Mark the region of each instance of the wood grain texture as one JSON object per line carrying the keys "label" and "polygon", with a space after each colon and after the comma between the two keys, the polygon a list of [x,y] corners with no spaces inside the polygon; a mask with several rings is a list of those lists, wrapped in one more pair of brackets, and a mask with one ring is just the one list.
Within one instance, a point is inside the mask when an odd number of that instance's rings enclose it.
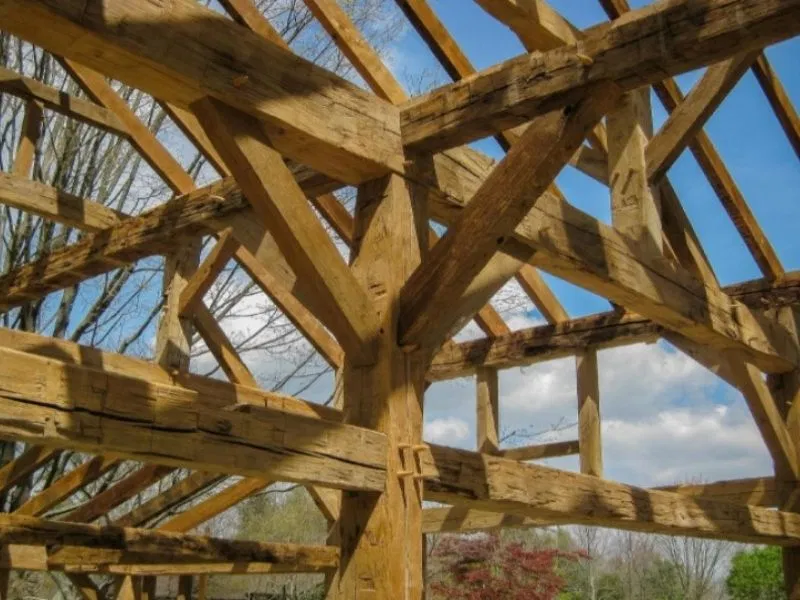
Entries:
{"label": "wood grain texture", "polygon": [[403,172],[397,109],[322,68],[292,54],[227,18],[190,0],[155,4],[139,0],[104,0],[87,5],[81,0],[4,1],[0,8],[4,29],[44,48],[116,78],[184,109],[209,94],[258,118],[268,130],[275,146],[285,155],[351,184],[391,171]]}
{"label": "wood grain texture", "polygon": [[758,49],[800,33],[800,6],[793,0],[683,0],[678,2],[658,3],[633,11],[610,25],[596,28],[574,45],[539,54],[526,55],[498,65],[456,84],[445,86],[406,104],[401,115],[403,142],[409,149],[434,151],[466,143],[521,124],[537,115],[574,101],[587,87],[601,80],[612,80],[625,89],[632,89],[727,58],[735,53]]}

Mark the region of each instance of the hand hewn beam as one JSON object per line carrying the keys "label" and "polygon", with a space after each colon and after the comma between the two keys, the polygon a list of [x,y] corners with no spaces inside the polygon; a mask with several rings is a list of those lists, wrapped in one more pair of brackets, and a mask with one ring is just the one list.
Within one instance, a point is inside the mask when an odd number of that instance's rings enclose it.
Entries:
{"label": "hand hewn beam", "polygon": [[338,564],[338,549],[327,546],[311,546],[231,540],[133,528],[107,527],[44,520],[32,517],[13,515],[0,515],[0,541],[5,545],[57,547],[46,552],[46,568],[54,570],[70,570],[70,566],[83,564],[112,565],[119,563],[135,563],[137,558],[141,558],[143,564],[158,562],[189,562],[230,563],[241,562],[267,563],[273,565],[273,572],[317,572],[335,568]]}
{"label": "hand hewn beam", "polygon": [[549,458],[566,456],[578,454],[579,450],[579,444],[578,440],[569,440],[565,441],[544,443],[505,449],[496,453],[496,455],[511,460],[521,461],[538,460]]}
{"label": "hand hewn beam", "polygon": [[[6,417],[0,425],[0,435],[9,436],[36,444],[45,444],[89,452],[107,452],[145,462],[251,476],[266,477],[345,488],[379,490],[383,488],[386,453],[385,436],[367,430],[273,408],[252,407],[246,414],[213,407],[219,400],[197,391],[119,375],[75,364],[69,364],[3,348],[0,352],[1,405]],[[219,389],[224,393],[234,387],[224,383]]]}
{"label": "hand hewn beam", "polygon": [[[399,332],[400,342],[404,345],[436,347],[465,319],[473,315],[465,310],[477,302],[476,298],[462,299],[473,280],[490,262],[509,234],[545,191],[585,138],[587,132],[599,121],[615,99],[614,86],[604,87],[590,91],[588,97],[569,108],[556,110],[534,120],[518,143],[513,146],[506,157],[489,175],[460,218],[434,247],[429,258],[415,272],[404,287]],[[494,286],[482,290],[486,302],[506,281],[497,281]]]}
{"label": "hand hewn beam", "polygon": [[757,58],[759,52],[746,52],[709,67],[704,75],[682,102],[669,116],[666,121],[647,147],[648,177],[652,182],[657,182],[668,170],[686,148],[694,135],[703,128],[707,121]]}
{"label": "hand hewn beam", "polygon": [[[626,308],[699,342],[721,349],[742,349],[761,369],[768,372],[790,371],[798,361],[798,346],[785,329],[772,320],[763,318],[718,290],[700,283],[686,271],[659,260],[640,256],[628,241],[610,227],[558,199],[545,195],[522,221],[503,249],[559,277],[599,294]],[[448,224],[458,220],[456,206],[464,206],[451,195],[449,201],[437,195],[431,206],[432,216]]]}
{"label": "hand hewn beam", "polygon": [[396,108],[327,71],[292,53],[191,0],[177,0],[161,6],[139,0],[94,0],[88,4],[82,0],[4,0],[0,5],[0,18],[4,29],[53,52],[88,66],[149,93],[157,98],[184,108],[209,94],[258,118],[280,153],[351,184],[391,171],[403,172],[403,168]]}
{"label": "hand hewn beam", "polygon": [[0,305],[7,307],[18,305],[27,299],[67,287],[90,277],[110,271],[122,265],[145,257],[170,252],[186,237],[195,237],[203,231],[214,226],[215,220],[246,209],[248,204],[231,180],[223,181],[176,198],[137,217],[128,219],[106,230],[89,235],[73,245],[52,252],[32,263],[21,267],[0,278]]}
{"label": "hand hewn beam", "polygon": [[376,318],[363,289],[351,272],[278,153],[273,148],[271,139],[259,131],[250,117],[210,100],[205,100],[192,107],[212,142],[230,169],[259,218],[267,225],[292,269],[299,277],[308,281],[320,298],[317,316],[334,334],[345,351],[353,360],[372,361]]}
{"label": "hand hewn beam", "polygon": [[800,158],[800,119],[789,95],[772,68],[765,54],[761,53],[753,66],[753,71],[777,117],[796,155]]}
{"label": "hand hewn beam", "polygon": [[408,103],[401,112],[403,144],[416,150],[439,150],[465,143],[523,123],[536,115],[573,102],[587,87],[602,80],[613,80],[624,89],[632,89],[727,58],[732,54],[757,49],[800,33],[800,1],[791,0],[683,0],[653,4],[632,12],[611,24],[597,27],[575,45],[513,59],[456,84],[445,86]]}
{"label": "hand hewn beam", "polygon": [[670,535],[724,539],[740,542],[791,546],[800,544],[800,515],[758,507],[721,503],[674,493],[637,488],[599,478],[481,454],[431,445],[429,452],[420,454],[424,474],[426,499],[454,504],[469,508],[493,511],[538,519],[568,519],[574,523]]}
{"label": "hand hewn beam", "polygon": [[25,99],[39,101],[47,108],[63,115],[127,138],[128,130],[122,121],[111,111],[90,101],[70,95],[4,67],[0,67],[0,91]]}

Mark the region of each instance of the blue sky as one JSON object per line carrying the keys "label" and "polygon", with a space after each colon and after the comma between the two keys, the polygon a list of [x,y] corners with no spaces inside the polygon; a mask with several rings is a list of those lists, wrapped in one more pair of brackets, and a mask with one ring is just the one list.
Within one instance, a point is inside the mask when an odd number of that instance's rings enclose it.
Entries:
{"label": "blue sky", "polygon": [[[645,486],[690,480],[711,480],[770,474],[771,463],[740,394],[664,343],[601,352],[600,363],[607,476]],[[795,232],[800,218],[800,170],[798,160],[753,75],[747,73],[705,127],[787,270],[800,269],[800,240]],[[685,152],[668,173],[723,285],[757,277],[761,274],[724,209],[691,155]],[[501,381],[501,428],[506,432],[522,426],[537,431],[575,420],[575,377],[571,359],[502,372]],[[432,6],[478,70],[523,53],[522,46],[510,31],[483,12],[475,2],[460,0],[431,0]],[[433,385],[426,396],[426,435],[429,440],[470,448],[474,446],[474,385],[471,379]],[[556,181],[573,204],[606,222],[610,222],[608,190],[567,166]],[[391,63],[397,75],[427,71],[437,74],[442,83],[450,81],[411,27],[393,50]],[[800,100],[799,39],[768,48],[767,55],[796,105]],[[608,309],[608,303],[564,282],[547,277],[569,314],[576,316]],[[577,26],[583,29],[608,19],[596,0],[554,0],[550,3]],[[518,327],[541,323],[541,316],[532,309],[505,316]],[[676,78],[686,94],[702,74],[701,70]],[[503,156],[492,139],[476,143],[477,148],[499,159]],[[654,122],[657,131],[667,115],[653,96]],[[575,429],[545,435],[545,440],[575,437]],[[559,466],[577,468],[575,458],[552,461]],[[643,0],[635,0],[634,8],[649,3]]]}

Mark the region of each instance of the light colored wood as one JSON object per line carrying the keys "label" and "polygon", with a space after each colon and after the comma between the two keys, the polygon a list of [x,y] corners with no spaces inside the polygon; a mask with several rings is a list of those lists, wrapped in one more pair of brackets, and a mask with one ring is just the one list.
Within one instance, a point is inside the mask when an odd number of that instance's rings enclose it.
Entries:
{"label": "light colored wood", "polygon": [[245,478],[239,482],[212,496],[189,509],[175,516],[158,527],[158,531],[173,532],[186,532],[207,521],[243,500],[270,485],[270,481],[256,478]]}
{"label": "light colored wood", "polygon": [[696,133],[702,129],[707,121],[755,61],[759,52],[751,52],[741,54],[709,67],[700,81],[696,84],[688,95],[669,116],[658,132],[652,139],[647,149],[647,175],[651,182],[657,182],[671,167]]}
{"label": "light colored wood", "polygon": [[179,313],[184,315],[194,313],[204,296],[213,284],[216,278],[232,258],[239,246],[238,242],[235,238],[231,229],[227,229],[220,232],[215,245],[199,267],[186,284],[179,297]]}
{"label": "light colored wood", "polygon": [[241,358],[230,340],[213,315],[203,303],[195,311],[193,322],[207,347],[231,382],[252,387],[258,387],[257,381]]}
{"label": "light colored wood", "polygon": [[[702,285],[686,271],[657,260],[641,257],[619,233],[592,217],[546,193],[525,217],[504,249],[550,273],[606,297],[629,310],[650,318],[662,326],[677,331],[694,340],[721,349],[742,349],[761,368],[768,372],[790,371],[796,362],[797,348],[785,330],[769,319],[764,319],[719,291]],[[459,217],[458,207],[467,203],[460,197],[435,195],[430,206],[432,217],[447,224],[456,223]]]}
{"label": "light colored wood", "polygon": [[580,465],[581,473],[598,477],[603,477],[602,437],[600,413],[600,394],[598,376],[597,348],[590,347],[576,355],[577,392],[578,398],[578,422]]}
{"label": "light colored wood", "polygon": [[507,25],[514,31],[529,50],[548,50],[577,42],[580,36],[580,32],[568,22],[544,0],[476,0],[479,5],[490,14]]}
{"label": "light colored wood", "polygon": [[312,13],[331,36],[348,59],[355,67],[371,88],[382,98],[394,104],[398,104],[407,99],[406,93],[386,67],[384,63],[362,36],[345,11],[341,8],[336,0],[306,0],[306,5]]}
{"label": "light colored wood", "polygon": [[113,468],[120,464],[118,460],[112,457],[97,456],[90,459],[78,466],[55,481],[49,486],[33,496],[16,510],[14,514],[33,516],[40,516],[66,499],[84,486],[94,481]]}
{"label": "light colored wood", "polygon": [[493,339],[470,341],[444,347],[435,355],[428,374],[428,380],[435,381],[463,377],[476,372],[481,366],[501,369],[525,366],[553,359],[574,356],[588,346],[604,348],[637,343],[651,343],[657,340],[662,330],[651,321],[634,315],[622,315],[611,312],[575,319],[554,325],[536,326]]}
{"label": "light colored wood", "polygon": [[468,508],[493,511],[540,519],[565,518],[576,524],[585,524],[661,534],[720,539],[749,543],[780,545],[796,545],[800,530],[800,515],[765,508],[716,502],[669,492],[641,489],[591,476],[459,450],[430,445],[430,452],[421,455],[425,477],[425,499],[455,504]]}
{"label": "light colored wood", "polygon": [[115,600],[142,600],[141,585],[141,580],[138,576],[126,575],[118,579],[119,585],[114,596]]}
{"label": "light colored wood", "polygon": [[607,117],[608,140],[609,180],[611,196],[612,222],[617,231],[626,236],[638,247],[643,254],[661,255],[663,251],[663,236],[661,222],[661,204],[658,191],[651,186],[649,181],[645,154],[653,129],[649,86],[622,94],[618,103]]}
{"label": "light colored wood", "polygon": [[186,501],[196,494],[220,481],[222,476],[215,474],[203,472],[194,472],[173,485],[169,489],[138,506],[125,515],[115,520],[112,524],[122,527],[143,527],[147,522],[156,518]]}
{"label": "light colored wood", "polygon": [[570,318],[563,306],[556,297],[536,269],[529,265],[523,265],[519,271],[516,279],[520,286],[549,323],[557,323],[566,321]]}
{"label": "light colored wood", "polygon": [[24,76],[4,67],[0,67],[0,91],[26,99],[40,102],[47,108],[61,114],[112,133],[126,137],[129,131],[113,112],[90,101],[67,94],[33,79]]}
{"label": "light colored wood", "polygon": [[701,497],[722,502],[758,506],[774,507],[779,505],[778,498],[782,491],[783,486],[772,477],[762,477],[738,480],[703,483],[687,483],[674,486],[661,486],[653,489],[673,492],[694,497]]}
{"label": "light colored wood", "polygon": [[569,441],[553,442],[505,449],[500,451],[497,455],[511,460],[522,461],[535,460],[579,454],[579,444],[578,440],[567,440]]}
{"label": "light colored wood", "polygon": [[97,202],[81,198],[17,175],[0,173],[0,202],[7,205],[38,215],[52,221],[74,226],[86,231],[95,232],[108,228],[120,222],[122,217],[119,213]]}
{"label": "light colored wood", "polygon": [[241,385],[234,385],[215,379],[187,373],[170,372],[152,362],[108,352],[62,340],[4,328],[0,328],[0,346],[65,363],[105,372],[150,383],[181,387],[195,394],[195,401],[198,405],[215,409],[240,410],[243,406],[267,407],[311,418],[340,422],[343,418],[341,410],[306,401],[290,396]]}
{"label": "light colored wood", "polygon": [[133,563],[138,556],[146,559],[142,563],[155,562],[152,557],[160,557],[162,562],[175,561],[223,563],[239,562],[272,563],[275,572],[311,572],[328,570],[338,565],[338,549],[331,547],[229,540],[136,528],[107,527],[45,520],[30,517],[0,514],[0,538],[3,544],[55,547],[48,550],[46,558],[47,565],[56,569],[87,562],[97,565],[125,562]]}
{"label": "light colored wood", "polygon": [[396,335],[401,289],[427,249],[427,221],[424,198],[410,192],[402,179],[391,176],[360,186],[356,207],[356,230],[352,270],[372,295],[373,307],[381,317],[375,336],[379,340],[377,360],[374,366],[366,367],[351,363],[348,357],[341,375],[343,408],[350,421],[385,433],[389,442],[386,484],[382,494],[343,494],[338,532],[342,552],[341,567],[331,585],[329,597],[343,600],[389,598],[423,599],[422,494],[420,483],[413,476],[416,465],[413,448],[422,443],[422,408],[425,370],[427,357],[401,351]]}
{"label": "light colored wood", "polygon": [[[724,59],[735,53],[758,49],[796,35],[800,30],[794,0],[771,0],[765,1],[741,0],[731,3],[727,0],[682,0],[678,2],[653,4],[632,12],[623,19],[590,32],[573,47],[519,57],[498,65],[464,81],[443,87],[407,103],[401,112],[403,142],[409,149],[435,151],[466,143],[521,124],[537,115],[574,101],[577,94],[599,81],[614,81],[624,89],[630,90]],[[668,29],[670,44],[666,52],[658,32]]]}
{"label": "light colored wood", "polygon": [[355,360],[374,361],[371,333],[374,329],[375,318],[364,291],[350,272],[332,241],[309,206],[302,191],[267,137],[259,132],[252,119],[241,113],[227,109],[222,105],[209,100],[196,104],[193,108],[210,138],[228,165],[258,216],[267,224],[284,256],[298,276],[308,280],[318,295],[325,312],[316,314],[334,334],[346,352]]}
{"label": "light colored wood", "polygon": [[198,589],[197,600],[208,600],[208,583],[209,579],[207,574],[203,574],[198,576]]}
{"label": "light colored wood", "polygon": [[476,373],[477,405],[476,426],[478,451],[490,454],[497,454],[499,450],[499,399],[498,370],[491,368],[479,368]]}
{"label": "light colored wood", "polygon": [[[57,54],[99,70],[184,109],[208,94],[259,118],[279,152],[348,183],[357,183],[392,170],[403,171],[396,109],[329,72],[287,51],[191,0],[178,0],[162,7],[138,0],[108,0],[88,11],[81,0],[35,1],[7,0],[0,8],[4,29]],[[148,24],[152,28],[146,37],[116,25],[122,21]],[[162,35],[152,30],[160,23],[192,24],[179,28],[171,26]],[[197,46],[196,39],[214,42]],[[296,92],[287,98],[288,88]]]}
{"label": "light colored wood", "polygon": [[85,503],[72,511],[61,517],[61,520],[78,523],[83,522],[91,522],[108,513],[121,504],[154,484],[174,471],[172,467],[160,465],[145,465],[100,493],[95,495]]}
{"label": "light colored wood", "polygon": [[787,92],[772,68],[765,54],[761,52],[753,66],[753,71],[756,77],[785,132],[790,143],[796,153],[800,158],[800,119]]}
{"label": "light colored wood", "polygon": [[[616,94],[613,86],[591,90],[588,97],[569,110],[556,110],[536,119],[526,131],[519,143],[515,144],[501,163],[490,173],[461,216],[432,250],[430,258],[414,274],[404,288],[402,312],[400,323],[400,340],[403,345],[436,347],[469,314],[459,306],[459,299],[464,295],[473,279],[487,266],[516,225],[536,203],[584,139],[588,130],[594,126],[613,103]],[[496,287],[485,290],[487,300],[506,282],[498,280]],[[472,295],[468,298],[474,303],[476,298]],[[461,305],[465,307],[470,304],[462,301]]]}
{"label": "light colored wood", "polygon": [[141,461],[196,469],[325,485],[338,488],[380,490],[385,482],[386,439],[384,435],[359,428],[269,408],[254,407],[245,414],[229,410],[211,408],[201,395],[188,389],[120,376],[89,368],[4,349],[0,353],[0,404],[6,417],[0,425],[0,435],[14,437],[30,443],[47,444],[90,452],[102,451]]}
{"label": "light colored wood", "polygon": [[288,50],[288,46],[279,34],[269,23],[265,17],[261,14],[252,0],[220,0],[220,3],[225,9],[235,20],[254,32],[278,46]]}
{"label": "light colored wood", "polygon": [[136,217],[125,220],[108,230],[89,235],[72,245],[54,251],[33,262],[8,273],[0,279],[0,305],[13,306],[30,298],[72,285],[93,276],[110,271],[128,262],[173,250],[185,239],[195,237],[206,228],[213,225],[213,219],[246,209],[246,202],[230,180],[223,181],[172,200]]}
{"label": "light colored wood", "polygon": [[12,174],[22,177],[27,177],[31,176],[35,161],[36,149],[42,136],[43,118],[43,106],[38,100],[28,100],[25,105],[25,111],[21,127],[20,136],[12,164]]}
{"label": "light colored wood", "polygon": [[77,573],[70,573],[65,575],[75,588],[82,600],[105,600],[105,596],[99,588],[88,575]]}
{"label": "light colored wood", "polygon": [[7,492],[15,485],[21,482],[28,477],[38,469],[51,461],[57,458],[59,454],[58,450],[52,448],[39,446],[32,446],[25,449],[23,453],[15,459],[0,467],[0,494]]}
{"label": "light colored wood", "polygon": [[752,364],[736,353],[731,353],[726,357],[730,364],[732,376],[737,383],[747,403],[769,451],[779,470],[783,473],[791,473],[795,480],[800,480],[800,459],[795,442],[796,438],[790,433],[773,397],[760,371]]}
{"label": "light colored wood", "polygon": [[467,508],[460,506],[429,508],[423,510],[423,531],[427,534],[453,532],[488,531],[493,531],[511,528],[539,527],[550,526],[559,523],[554,519],[538,519],[509,514]]}

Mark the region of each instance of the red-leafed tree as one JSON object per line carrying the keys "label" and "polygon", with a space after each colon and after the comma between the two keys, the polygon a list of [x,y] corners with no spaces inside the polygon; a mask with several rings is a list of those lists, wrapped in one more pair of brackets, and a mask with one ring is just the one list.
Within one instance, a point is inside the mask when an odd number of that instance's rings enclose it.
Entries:
{"label": "red-leafed tree", "polygon": [[548,548],[530,548],[521,543],[505,541],[497,534],[471,536],[447,537],[440,540],[432,554],[438,573],[429,587],[435,599],[461,600],[554,600],[567,584],[558,572],[559,561],[574,561],[586,558],[583,554]]}

